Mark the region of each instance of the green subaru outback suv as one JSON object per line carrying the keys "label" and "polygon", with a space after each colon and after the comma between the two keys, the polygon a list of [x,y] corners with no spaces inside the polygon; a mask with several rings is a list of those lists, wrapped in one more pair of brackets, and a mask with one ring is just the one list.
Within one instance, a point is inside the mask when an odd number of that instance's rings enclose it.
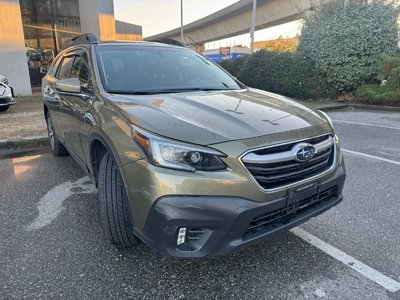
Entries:
{"label": "green subaru outback suv", "polygon": [[69,46],[57,56],[43,81],[44,109],[52,150],[56,156],[70,154],[91,177],[98,188],[102,226],[108,240],[113,244],[121,246],[133,246],[140,240],[159,252],[176,257],[199,257],[230,254],[258,242],[263,241],[302,223],[340,203],[345,179],[345,169],[338,139],[328,115],[308,108],[283,96],[247,87],[202,55],[185,47],[168,44],[147,42],[133,43],[99,43],[93,35],[85,34],[71,40]]}

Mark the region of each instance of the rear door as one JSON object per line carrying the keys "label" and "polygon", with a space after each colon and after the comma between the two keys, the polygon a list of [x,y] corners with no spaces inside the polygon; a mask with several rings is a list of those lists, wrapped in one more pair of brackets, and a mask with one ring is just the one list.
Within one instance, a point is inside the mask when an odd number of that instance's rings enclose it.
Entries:
{"label": "rear door", "polygon": [[[43,79],[42,84],[42,89],[45,103],[51,118],[55,120],[55,116],[59,111],[59,98],[54,89],[55,84],[56,80],[56,74],[62,60],[62,56],[56,58],[52,65],[49,71]],[[54,120],[53,122],[53,128],[54,126]]]}

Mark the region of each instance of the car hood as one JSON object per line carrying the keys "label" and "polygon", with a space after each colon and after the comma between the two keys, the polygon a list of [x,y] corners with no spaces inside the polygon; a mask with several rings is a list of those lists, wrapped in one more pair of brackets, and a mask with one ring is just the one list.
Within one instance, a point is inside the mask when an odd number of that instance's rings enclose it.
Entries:
{"label": "car hood", "polygon": [[156,134],[178,140],[203,145],[207,145],[235,140],[239,140],[284,132],[322,124],[327,122],[323,116],[317,112],[283,96],[263,91],[252,89],[244,89],[232,91],[202,91],[168,94],[146,95],[109,95],[109,99],[120,108],[122,112],[131,123]]}

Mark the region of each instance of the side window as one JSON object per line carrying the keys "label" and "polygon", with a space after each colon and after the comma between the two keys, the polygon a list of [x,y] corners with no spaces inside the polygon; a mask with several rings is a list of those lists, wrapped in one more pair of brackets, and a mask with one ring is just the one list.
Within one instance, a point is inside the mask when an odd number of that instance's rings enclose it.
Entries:
{"label": "side window", "polygon": [[74,59],[74,57],[72,56],[70,57],[64,57],[62,61],[61,66],[58,71],[56,77],[57,79],[61,80],[70,78],[70,75],[72,66]]}
{"label": "side window", "polygon": [[70,78],[79,78],[79,74],[81,65],[81,57],[76,57],[76,58],[72,67],[71,74]]}
{"label": "side window", "polygon": [[88,64],[86,58],[85,60],[86,55],[82,56],[77,56],[72,67],[71,76],[71,78],[79,78],[82,87],[88,89],[89,87],[90,76],[90,72]]}

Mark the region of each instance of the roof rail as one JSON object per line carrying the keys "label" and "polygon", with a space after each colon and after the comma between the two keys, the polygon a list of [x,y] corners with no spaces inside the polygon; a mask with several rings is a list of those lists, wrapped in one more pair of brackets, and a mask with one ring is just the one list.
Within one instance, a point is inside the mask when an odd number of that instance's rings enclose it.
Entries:
{"label": "roof rail", "polygon": [[77,45],[86,44],[92,45],[93,44],[98,44],[99,42],[95,35],[91,33],[86,33],[74,37],[66,41],[63,46],[63,49],[66,49],[65,48]]}
{"label": "roof rail", "polygon": [[163,39],[149,40],[149,42],[153,42],[166,44],[171,45],[183,47],[187,47],[187,45],[183,44],[183,43],[173,39],[169,38],[161,38]]}

